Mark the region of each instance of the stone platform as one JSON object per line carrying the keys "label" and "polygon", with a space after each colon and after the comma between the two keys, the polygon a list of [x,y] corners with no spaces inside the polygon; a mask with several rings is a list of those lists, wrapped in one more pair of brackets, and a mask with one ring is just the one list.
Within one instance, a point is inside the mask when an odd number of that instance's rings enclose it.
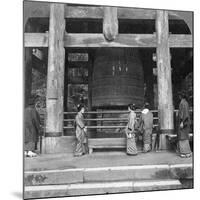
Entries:
{"label": "stone platform", "polygon": [[184,159],[177,156],[176,153],[170,152],[151,152],[146,154],[140,153],[136,156],[128,156],[123,152],[94,152],[93,154],[80,157],[75,157],[71,154],[56,154],[42,155],[35,158],[25,158],[25,174],[24,178],[25,188],[25,198],[51,197],[60,196],[71,196],[93,194],[102,194],[124,192],[133,192],[155,190],[162,190],[173,189],[190,188],[192,187],[191,183],[193,176],[192,158],[188,158]]}

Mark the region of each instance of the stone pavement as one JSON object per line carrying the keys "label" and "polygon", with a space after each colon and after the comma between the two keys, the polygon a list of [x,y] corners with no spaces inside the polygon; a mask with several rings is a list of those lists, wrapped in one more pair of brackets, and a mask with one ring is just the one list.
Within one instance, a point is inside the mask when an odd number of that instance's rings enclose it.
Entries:
{"label": "stone pavement", "polygon": [[44,154],[34,158],[25,158],[24,167],[25,171],[35,171],[46,170],[67,169],[88,168],[105,167],[124,166],[147,165],[157,165],[166,164],[170,165],[175,164],[189,164],[193,163],[193,158],[180,158],[176,153],[172,152],[165,152],[167,151],[160,152],[140,153],[136,156],[128,156],[125,152],[119,151],[113,152],[95,152],[89,155],[85,155],[81,157],[74,157],[73,154]]}
{"label": "stone pavement", "polygon": [[175,189],[193,188],[193,175],[192,158],[181,158],[173,152],[160,152],[140,153],[136,156],[128,156],[125,152],[119,151],[121,152],[114,151],[116,152],[95,152],[92,154],[79,157],[75,157],[71,154],[49,154],[41,155],[35,158],[25,158],[25,165],[24,184],[25,188],[25,198],[58,197],[97,194],[106,194],[126,192],[132,192]]}

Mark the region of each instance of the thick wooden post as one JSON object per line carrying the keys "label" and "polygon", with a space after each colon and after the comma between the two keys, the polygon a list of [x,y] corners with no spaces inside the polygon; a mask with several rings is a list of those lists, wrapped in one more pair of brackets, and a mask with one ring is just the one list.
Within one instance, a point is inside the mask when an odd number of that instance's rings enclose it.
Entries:
{"label": "thick wooden post", "polygon": [[145,100],[147,102],[150,104],[150,109],[154,109],[154,99],[153,82],[154,79],[153,74],[153,69],[152,52],[147,49],[148,50],[141,50],[140,53],[143,59],[142,58],[143,65],[145,68],[144,73],[144,77],[146,85]]}
{"label": "thick wooden post", "polygon": [[[68,68],[69,66],[68,59],[66,56],[65,62],[67,63],[65,63],[64,78],[64,111],[66,112],[68,108],[67,109],[68,103]],[[68,56],[68,53],[67,53],[64,55]]]}
{"label": "thick wooden post", "polygon": [[169,42],[168,40],[169,36],[168,11],[158,10],[157,13],[156,21],[157,41],[157,69],[158,73],[157,77],[158,83],[158,111],[160,123],[161,135],[161,149],[167,149],[166,134],[172,133],[174,128],[173,119],[173,109],[172,90],[171,69],[170,59]]}
{"label": "thick wooden post", "polygon": [[49,37],[48,61],[47,87],[47,94],[46,101],[47,111],[46,128],[45,149],[46,153],[53,153],[57,142],[57,138],[63,134],[63,104],[64,82],[64,76],[65,60],[64,37],[65,28],[64,9],[64,4],[50,4],[50,14]]}
{"label": "thick wooden post", "polygon": [[91,58],[88,64],[88,110],[91,111],[92,109],[92,82],[93,68],[92,64],[93,64],[91,60]]}
{"label": "thick wooden post", "polygon": [[118,34],[118,24],[117,11],[117,7],[105,7],[104,10],[103,25],[103,29],[104,37],[109,41],[111,41],[115,39]]}
{"label": "thick wooden post", "polygon": [[[94,111],[94,109],[92,107],[92,78],[93,74],[94,60],[94,53],[90,52],[89,57],[88,74],[88,110],[90,111]],[[92,137],[96,137],[96,129],[88,129],[89,137],[94,138]],[[89,121],[88,125],[91,126],[95,126],[97,125],[96,121]],[[91,114],[90,113],[89,118],[96,118],[96,114]]]}
{"label": "thick wooden post", "polygon": [[[26,107],[28,105],[30,97],[31,97],[32,83],[32,48],[28,47],[24,47],[24,106]],[[27,22],[24,26],[25,32],[30,32],[34,29],[33,28],[30,23],[31,22]]]}
{"label": "thick wooden post", "polygon": [[24,92],[25,90],[24,101],[24,106],[26,107],[28,105],[30,97],[31,97],[32,81],[32,48],[25,48],[24,56],[25,56],[24,73],[24,85],[25,83],[24,87],[25,89]]}

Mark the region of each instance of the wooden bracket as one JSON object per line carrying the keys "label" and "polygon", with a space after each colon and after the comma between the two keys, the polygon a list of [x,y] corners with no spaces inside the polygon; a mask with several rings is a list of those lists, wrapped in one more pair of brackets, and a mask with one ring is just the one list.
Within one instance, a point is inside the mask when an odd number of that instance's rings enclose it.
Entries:
{"label": "wooden bracket", "polygon": [[105,7],[104,10],[103,27],[103,33],[105,38],[109,41],[113,41],[116,37],[118,34],[118,24],[117,11],[117,7]]}

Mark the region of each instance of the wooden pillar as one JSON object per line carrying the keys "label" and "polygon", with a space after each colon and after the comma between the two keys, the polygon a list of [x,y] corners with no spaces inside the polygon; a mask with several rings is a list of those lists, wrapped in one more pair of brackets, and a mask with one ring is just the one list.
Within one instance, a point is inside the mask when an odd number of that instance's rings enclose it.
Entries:
{"label": "wooden pillar", "polygon": [[154,80],[153,73],[153,66],[152,55],[152,51],[148,50],[141,50],[140,53],[142,57],[143,67],[145,83],[146,83],[146,88],[145,101],[149,103],[150,105],[150,109],[154,109],[154,99],[153,82],[153,78]]}
{"label": "wooden pillar", "polygon": [[92,64],[93,64],[91,60],[91,57],[88,64],[88,111],[91,111],[92,109],[92,82],[93,68]]}
{"label": "wooden pillar", "polygon": [[64,82],[64,76],[65,60],[64,37],[65,29],[64,8],[64,4],[56,4],[52,3],[50,6],[50,14],[49,37],[48,61],[47,85],[47,95],[46,100],[47,112],[45,140],[45,153],[53,153],[59,136],[63,135],[63,104]]}
{"label": "wooden pillar", "polygon": [[[93,80],[92,76],[93,76],[94,58],[94,53],[90,51],[89,58],[88,75],[88,110],[90,111],[94,111],[94,109],[92,107],[92,84]],[[96,129],[88,129],[89,137],[95,138],[96,136]],[[96,121],[89,121],[88,126],[95,126],[97,125]],[[96,114],[91,114],[90,113],[89,118],[96,118]]]}
{"label": "wooden pillar", "polygon": [[168,41],[169,33],[168,12],[162,10],[158,10],[157,13],[156,21],[157,41],[157,68],[158,76],[157,74],[158,88],[158,108],[159,120],[161,132],[161,149],[167,149],[166,133],[167,134],[172,133],[174,128],[173,119],[173,110],[172,89],[171,71],[170,56],[169,43]]}
{"label": "wooden pillar", "polygon": [[30,97],[31,97],[32,83],[32,48],[25,48],[24,57],[25,57],[24,72],[24,87],[25,91],[24,98],[24,106],[26,107],[28,105]]}
{"label": "wooden pillar", "polygon": [[103,24],[103,29],[104,37],[109,41],[111,41],[115,39],[118,34],[118,24],[117,11],[117,7],[104,7],[104,11]]}
{"label": "wooden pillar", "polygon": [[68,53],[64,54],[66,55],[65,63],[66,61],[65,65],[64,76],[64,111],[66,112],[68,108],[67,109],[68,103],[68,71],[69,65],[67,55],[68,57]]}
{"label": "wooden pillar", "polygon": [[[31,97],[32,83],[32,48],[28,47],[24,47],[24,79],[24,106],[26,107],[28,105],[30,97]],[[29,33],[29,32],[33,31],[33,27],[30,22],[31,21],[26,20],[26,24],[25,22],[24,25],[25,33]]]}

